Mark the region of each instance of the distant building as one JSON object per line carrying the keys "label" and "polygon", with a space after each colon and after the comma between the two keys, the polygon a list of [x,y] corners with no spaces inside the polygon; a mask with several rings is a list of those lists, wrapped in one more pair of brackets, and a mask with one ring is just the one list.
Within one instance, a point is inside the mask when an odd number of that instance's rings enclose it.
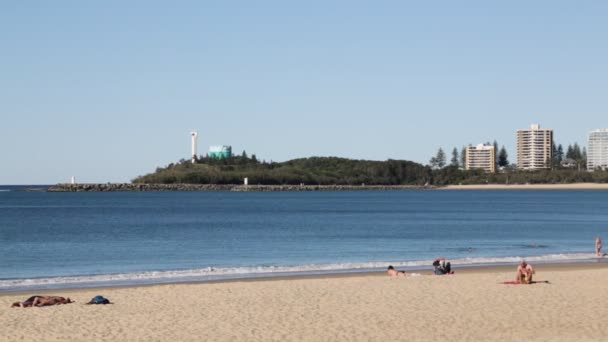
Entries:
{"label": "distant building", "polygon": [[565,158],[560,162],[560,166],[563,168],[576,168],[577,166],[577,162],[574,160],[570,158]]}
{"label": "distant building", "polygon": [[587,168],[590,172],[598,168],[603,169],[608,169],[608,129],[599,129],[594,131],[590,132],[588,140],[587,155]]}
{"label": "distant building", "polygon": [[215,158],[219,159],[228,158],[232,156],[232,151],[231,146],[221,145],[217,145],[219,146],[210,146],[209,149],[209,157],[211,158]]}
{"label": "distant building", "polygon": [[528,170],[549,169],[551,165],[552,152],[553,148],[553,130],[549,129],[541,129],[539,124],[532,124],[529,129],[520,129],[516,131],[517,139],[517,168],[524,170]]}
{"label": "distant building", "polygon": [[465,152],[466,152],[465,165],[465,170],[481,169],[487,172],[492,173],[496,172],[495,164],[495,149],[493,145],[488,145],[480,144],[476,146],[467,146]]}

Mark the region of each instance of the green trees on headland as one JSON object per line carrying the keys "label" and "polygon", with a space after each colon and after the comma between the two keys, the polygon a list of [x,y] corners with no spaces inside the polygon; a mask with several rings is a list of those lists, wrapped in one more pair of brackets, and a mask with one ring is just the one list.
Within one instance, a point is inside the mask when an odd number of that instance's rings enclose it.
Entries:
{"label": "green trees on headland", "polygon": [[[193,164],[187,159],[158,169],[154,172],[134,179],[133,183],[173,184],[177,183],[192,184],[242,184],[244,178],[248,178],[249,184],[280,185],[295,185],[303,183],[309,185],[417,185],[480,184],[523,184],[591,182],[604,183],[608,182],[608,171],[580,172],[574,169],[545,170],[536,172],[510,170],[506,172],[490,174],[477,170],[463,170],[453,163],[457,159],[453,153],[451,165],[445,166],[445,154],[442,150],[435,158],[436,162],[431,166],[422,165],[411,161],[390,159],[385,161],[357,160],[334,157],[316,157],[296,159],[284,162],[273,162],[259,161],[255,155],[247,156],[247,154],[220,159],[201,157]],[[501,157],[499,152],[499,162],[506,162],[506,153]]]}
{"label": "green trees on headland", "polygon": [[153,173],[135,178],[133,183],[184,183],[241,184],[246,176],[250,184],[286,184],[355,185],[365,184],[374,185],[422,185],[429,181],[431,173],[429,168],[413,162],[400,160],[376,161],[356,160],[333,157],[316,157],[296,159],[284,162],[259,162],[253,154],[250,158],[245,155],[222,159],[200,158],[196,164],[183,160],[176,164],[171,164],[164,168],[159,168]]}

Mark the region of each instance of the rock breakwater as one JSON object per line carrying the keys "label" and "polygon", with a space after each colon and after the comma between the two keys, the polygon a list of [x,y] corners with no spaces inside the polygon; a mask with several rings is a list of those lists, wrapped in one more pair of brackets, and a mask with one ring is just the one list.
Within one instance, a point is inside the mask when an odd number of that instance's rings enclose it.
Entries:
{"label": "rock breakwater", "polygon": [[376,190],[400,190],[427,189],[432,187],[405,185],[245,185],[223,184],[147,184],[125,183],[107,183],[103,184],[59,184],[49,187],[47,191],[52,192],[111,192],[144,191],[255,191],[259,192],[266,191],[353,191]]}

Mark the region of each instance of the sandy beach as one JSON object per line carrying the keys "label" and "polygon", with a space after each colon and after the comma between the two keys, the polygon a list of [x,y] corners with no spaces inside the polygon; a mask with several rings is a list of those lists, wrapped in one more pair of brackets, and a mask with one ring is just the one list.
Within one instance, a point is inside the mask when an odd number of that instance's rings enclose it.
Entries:
{"label": "sandy beach", "polygon": [[492,184],[460,185],[450,185],[436,189],[451,190],[608,190],[608,183],[572,183],[570,184],[512,184],[508,185],[504,184]]}
{"label": "sandy beach", "polygon": [[[561,265],[537,265],[536,280],[548,280],[550,284],[516,285],[499,284],[513,279],[515,266],[459,269],[452,276],[434,276],[427,272],[419,276],[389,279],[384,273],[361,274],[342,276],[303,277],[210,283],[175,284],[133,287],[43,291],[23,293],[7,293],[0,295],[0,323],[3,341],[388,341],[396,340],[427,341],[605,341],[608,337],[608,326],[605,322],[608,298],[608,263],[586,263]],[[72,304],[39,308],[9,308],[12,302],[26,298],[32,294],[53,294],[71,297],[78,302]],[[116,303],[111,305],[83,305],[89,298],[101,293]]]}

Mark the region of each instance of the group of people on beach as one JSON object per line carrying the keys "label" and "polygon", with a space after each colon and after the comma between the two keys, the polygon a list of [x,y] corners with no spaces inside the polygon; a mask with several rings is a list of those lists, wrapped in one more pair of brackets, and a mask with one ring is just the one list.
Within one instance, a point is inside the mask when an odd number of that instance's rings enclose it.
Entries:
{"label": "group of people on beach", "polygon": [[[522,284],[529,284],[533,283],[532,279],[535,272],[533,267],[523,259],[522,259],[518,265],[516,271],[515,282]],[[453,274],[454,273],[451,269],[451,264],[443,257],[434,259],[432,264],[434,267],[434,274],[437,275]],[[391,265],[389,265],[387,271],[388,276],[392,277],[397,276],[407,276],[407,272],[397,270]],[[600,236],[596,236],[595,241],[595,252],[596,256],[602,257],[605,255],[601,253],[602,243]]]}
{"label": "group of people on beach", "polygon": [[[517,268],[516,271],[515,281],[522,284],[532,284],[532,278],[535,273],[534,268],[524,260],[522,259]],[[435,275],[439,275],[454,274],[454,271],[451,270],[451,266],[450,262],[446,262],[445,257],[440,257],[433,260],[434,272]],[[404,277],[408,275],[405,271],[397,270],[390,264],[387,269],[387,275],[391,277]]]}
{"label": "group of people on beach", "polygon": [[[432,264],[434,267],[434,274],[439,275],[454,274],[454,271],[451,270],[451,263],[446,261],[445,257],[439,257],[434,260]],[[407,276],[407,273],[404,271],[396,270],[393,265],[389,265],[387,269],[387,274],[392,277],[397,276]]]}

